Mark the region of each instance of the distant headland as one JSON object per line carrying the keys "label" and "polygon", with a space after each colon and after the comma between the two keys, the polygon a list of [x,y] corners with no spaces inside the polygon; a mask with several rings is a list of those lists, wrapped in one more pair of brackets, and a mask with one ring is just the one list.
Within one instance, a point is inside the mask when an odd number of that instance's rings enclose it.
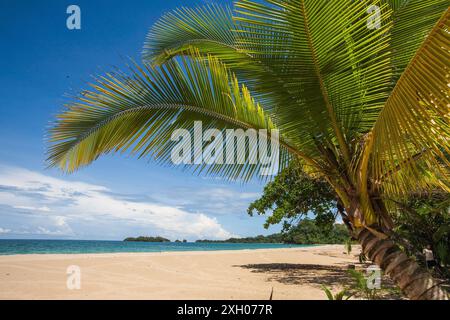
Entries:
{"label": "distant headland", "polygon": [[124,241],[131,242],[171,242],[170,240],[162,237],[154,237],[140,236],[138,237],[128,237],[124,239]]}

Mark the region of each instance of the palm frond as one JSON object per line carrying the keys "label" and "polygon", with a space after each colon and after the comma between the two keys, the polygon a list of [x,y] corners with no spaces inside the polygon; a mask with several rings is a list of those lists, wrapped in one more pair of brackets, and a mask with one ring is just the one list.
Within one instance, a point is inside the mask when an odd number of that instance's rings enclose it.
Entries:
{"label": "palm frond", "polygon": [[[179,61],[170,61],[160,68],[146,64],[142,67],[136,64],[131,70],[132,75],[128,76],[122,73],[108,74],[99,78],[92,86],[94,90],[86,91],[75,101],[68,105],[66,111],[61,114],[51,131],[51,145],[49,149],[48,163],[70,172],[89,164],[103,154],[114,152],[129,152],[140,157],[152,156],[159,162],[171,164],[171,151],[178,141],[172,141],[171,136],[175,129],[184,129],[192,132],[195,121],[202,121],[204,130],[218,128],[223,132],[228,129],[275,129],[274,124],[259,105],[253,100],[247,88],[239,85],[235,76],[231,74],[225,66],[212,56],[206,60],[183,58]],[[232,179],[249,179],[262,167],[261,163],[247,163],[232,165],[207,164],[201,162],[192,167],[199,172],[203,170]],[[280,152],[280,170],[289,160],[288,150],[296,150],[281,139],[282,146]],[[251,141],[248,146],[247,155],[255,151],[260,141]],[[196,159],[208,144],[207,142],[202,148],[196,147],[191,158]],[[268,134],[266,144],[272,138]]]}
{"label": "palm frond", "polygon": [[445,188],[445,182],[449,178],[450,150],[450,107],[449,103],[450,89],[450,10],[447,10],[428,36],[401,77],[382,111],[370,137],[366,154],[371,153],[367,163],[369,167],[369,176],[373,178],[374,187],[381,187],[385,192],[397,194],[405,194],[415,188],[437,185]]}
{"label": "palm frond", "polygon": [[435,24],[450,5],[448,0],[384,0],[395,11],[392,17],[393,25],[391,37],[392,37],[393,62],[395,74],[395,78],[394,83],[398,80],[405,69]]}
{"label": "palm frond", "polygon": [[175,56],[188,54],[192,52],[192,47],[195,47],[200,53],[214,55],[218,57],[230,67],[233,63],[242,64],[240,60],[245,59],[245,54],[240,52],[237,42],[234,23],[232,17],[232,12],[229,7],[212,4],[192,9],[190,8],[179,8],[162,16],[153,26],[150,30],[146,38],[142,55],[144,61],[160,65]]}
{"label": "palm frond", "polygon": [[254,97],[263,103],[268,112],[275,108],[274,105],[279,104],[276,97],[284,99],[291,99],[293,92],[286,88],[281,75],[281,70],[271,68],[267,61],[251,54],[239,43],[240,26],[233,21],[232,10],[226,6],[211,4],[192,9],[188,8],[180,8],[161,17],[150,30],[144,43],[143,60],[160,66],[167,61],[177,56],[189,55],[194,47],[202,55],[214,55],[227,65],[237,76],[240,82],[251,88]]}

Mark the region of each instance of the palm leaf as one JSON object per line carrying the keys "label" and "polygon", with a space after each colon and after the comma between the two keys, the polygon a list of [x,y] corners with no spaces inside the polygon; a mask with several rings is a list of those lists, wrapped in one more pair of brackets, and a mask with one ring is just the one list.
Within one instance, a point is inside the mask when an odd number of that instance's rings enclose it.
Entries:
{"label": "palm leaf", "polygon": [[393,22],[392,36],[393,63],[397,81],[425,39],[427,35],[431,30],[444,11],[449,7],[449,0],[385,0],[384,2],[388,3],[394,11],[392,18]]}
{"label": "palm leaf", "polygon": [[219,57],[230,66],[233,62],[241,64],[240,60],[245,58],[245,54],[240,54],[240,50],[237,44],[236,33],[232,32],[235,27],[232,17],[232,12],[229,7],[216,5],[212,4],[193,9],[189,8],[179,8],[162,16],[153,26],[149,32],[144,43],[143,60],[159,65],[178,55],[188,54],[192,52],[192,47],[195,47],[201,54],[213,54]]}
{"label": "palm leaf", "polygon": [[[144,61],[157,65],[160,65],[177,56],[189,55],[194,47],[203,55],[213,55],[225,63],[237,76],[240,82],[245,84],[252,90],[253,96],[265,106],[266,110],[278,124],[277,115],[274,111],[278,105],[289,100],[288,105],[295,105],[295,94],[284,81],[281,70],[274,68],[264,59],[251,54],[239,43],[239,25],[234,23],[230,8],[217,5],[208,5],[193,9],[182,8],[167,14],[160,18],[151,29],[145,41],[143,56]],[[312,145],[311,149],[303,151],[311,156],[317,155],[315,143],[307,132],[300,129],[305,134],[298,135],[296,131],[292,138],[302,146]]]}
{"label": "palm leaf", "polygon": [[327,286],[322,285],[322,289],[325,293],[329,301],[330,300],[334,300],[334,297],[332,293],[329,288],[325,287]]}
{"label": "palm leaf", "polygon": [[[65,112],[61,114],[51,131],[51,144],[48,160],[50,164],[71,172],[90,163],[101,155],[112,152],[124,152],[128,151],[141,157],[152,156],[160,162],[171,164],[171,150],[177,142],[171,139],[172,132],[176,129],[192,130],[194,122],[199,120],[203,122],[203,129],[218,128],[224,131],[232,128],[253,129],[275,129],[274,123],[264,113],[263,109],[253,100],[245,86],[239,86],[236,78],[216,58],[210,57],[206,61],[184,58],[179,61],[171,61],[161,68],[145,65],[140,68],[137,64],[131,69],[132,77],[121,73],[111,74],[101,77],[92,86],[94,90],[87,91],[75,101],[69,104]],[[215,164],[205,165],[203,161],[195,167],[199,172],[205,169],[212,174],[219,174],[232,179],[241,178],[247,181],[261,168],[261,164],[245,164],[231,166]],[[280,169],[290,159],[286,149],[295,150],[282,140],[283,147],[280,154]],[[247,154],[254,152],[259,143],[249,143]],[[204,148],[194,150],[193,158],[196,159]],[[268,142],[272,138],[267,136]]]}
{"label": "palm leaf", "polygon": [[447,10],[428,36],[401,77],[381,113],[375,125],[369,141],[366,153],[370,153],[370,175],[374,180],[375,187],[381,187],[387,192],[397,194],[406,194],[412,189],[438,185],[448,190],[449,165],[450,137],[450,107],[449,103],[450,71],[450,10]]}

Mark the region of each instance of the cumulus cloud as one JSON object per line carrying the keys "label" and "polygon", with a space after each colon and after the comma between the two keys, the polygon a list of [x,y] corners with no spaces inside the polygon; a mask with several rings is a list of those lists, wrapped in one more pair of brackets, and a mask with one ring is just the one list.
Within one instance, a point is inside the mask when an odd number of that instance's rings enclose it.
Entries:
{"label": "cumulus cloud", "polygon": [[[164,205],[157,202],[135,200],[131,197],[123,197],[115,195],[113,191],[103,186],[77,181],[72,181],[56,178],[23,168],[0,166],[0,206],[8,208],[40,218],[32,230],[15,230],[17,234],[30,232],[36,234],[78,236],[80,232],[73,227],[81,221],[94,225],[111,221],[118,226],[125,225],[131,228],[135,227],[159,235],[174,238],[182,238],[194,239],[201,238],[222,239],[234,236],[220,225],[217,219],[201,212],[191,212],[178,206]],[[0,233],[12,232],[10,229],[0,229]]]}

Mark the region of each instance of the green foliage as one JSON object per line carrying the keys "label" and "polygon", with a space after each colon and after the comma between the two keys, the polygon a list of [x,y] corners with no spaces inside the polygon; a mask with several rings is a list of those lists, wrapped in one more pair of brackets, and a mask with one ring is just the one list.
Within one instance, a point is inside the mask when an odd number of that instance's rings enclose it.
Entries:
{"label": "green foliage", "polygon": [[304,219],[295,226],[291,227],[286,233],[285,231],[283,238],[285,243],[306,244],[342,244],[349,238],[349,234],[348,230],[344,225],[336,224],[332,225],[331,229],[325,229],[319,225],[316,224],[315,221],[308,219]]}
{"label": "green foliage", "polygon": [[381,289],[372,289],[368,288],[367,284],[367,280],[366,277],[363,272],[358,271],[351,269],[350,268],[347,272],[352,278],[352,284],[349,286],[348,290],[353,293],[353,295],[363,296],[362,297],[368,300],[375,300],[379,298],[379,294]]}
{"label": "green foliage", "polygon": [[267,219],[265,225],[266,229],[270,226],[284,222],[284,230],[289,229],[294,222],[306,217],[309,214],[315,214],[316,223],[326,229],[331,229],[336,219],[336,212],[337,202],[335,193],[328,184],[322,180],[312,178],[302,171],[298,164],[293,162],[284,170],[265,186],[262,197],[249,205],[248,212],[251,216],[255,214],[262,215],[271,213]]}
{"label": "green foliage", "polygon": [[403,243],[403,247],[408,254],[416,256],[418,260],[423,262],[422,252],[425,247],[431,246],[438,264],[445,267],[440,270],[447,274],[447,278],[450,274],[450,194],[436,191],[431,193],[415,194],[410,197],[406,202],[401,202],[397,201],[397,210],[394,215],[394,218],[397,226],[395,230],[396,234],[400,239],[404,239]]}
{"label": "green foliage", "polygon": [[[92,162],[102,155],[114,152],[127,152],[140,158],[149,156],[173,166],[172,149],[179,144],[179,139],[172,139],[173,131],[182,129],[192,133],[195,121],[202,121],[203,128],[219,128],[224,137],[227,129],[237,129],[270,130],[277,128],[262,108],[251,96],[246,86],[239,84],[236,77],[215,56],[200,60],[197,51],[192,51],[191,56],[169,61],[162,67],[157,67],[147,64],[140,66],[135,64],[130,69],[131,76],[120,72],[100,77],[94,84],[74,101],[68,105],[65,112],[59,116],[52,130],[52,146],[48,149],[49,164],[71,172]],[[263,166],[259,160],[253,164],[228,165],[217,163],[209,165],[203,161],[197,166],[190,165],[212,141],[203,142],[202,148],[195,148],[188,158],[190,163],[184,163],[192,169],[196,168],[199,172],[206,171],[211,175],[223,173],[231,179],[248,179]],[[270,136],[249,143],[249,150],[242,150],[236,147],[232,151],[238,156],[254,152],[263,141],[270,144]],[[280,137],[280,167],[284,168],[288,160],[283,138]]]}
{"label": "green foliage", "polygon": [[[305,173],[297,162],[293,162],[285,169],[271,182],[267,184],[261,197],[249,205],[248,212],[252,217],[255,213],[261,215],[270,214],[266,220],[265,227],[283,223],[283,233],[282,240],[287,243],[314,244],[342,244],[349,241],[349,232],[345,225],[335,224],[338,213],[345,216],[345,213],[338,209],[339,205],[334,192],[326,181],[310,177]],[[312,221],[311,216],[315,218]]]}
{"label": "green foliage", "polygon": [[198,240],[195,242],[204,243],[284,243],[283,235],[280,233],[275,234],[266,236],[260,235],[259,235],[255,237],[235,238],[231,238],[226,240]]}
{"label": "green foliage", "polygon": [[132,242],[170,242],[170,240],[159,236],[155,237],[140,236],[138,237],[128,237],[123,241]]}
{"label": "green foliage", "polygon": [[345,286],[345,288],[339,292],[334,295],[328,287],[322,286],[322,290],[324,291],[327,296],[328,300],[347,300],[353,297],[360,297],[367,300],[376,300],[381,298],[381,294],[389,290],[381,288],[379,289],[372,289],[368,288],[367,283],[367,279],[364,273],[362,272],[351,269],[347,270],[347,272],[351,277],[351,281],[349,285]]}
{"label": "green foliage", "polygon": [[325,293],[329,301],[330,300],[347,300],[351,298],[361,298],[367,300],[375,300],[389,298],[398,298],[403,296],[399,288],[394,286],[389,285],[385,287],[381,287],[378,289],[369,289],[367,285],[367,277],[363,272],[350,269],[346,271],[351,278],[342,290],[335,294],[333,294],[331,290],[325,286],[322,286],[322,289]]}
{"label": "green foliage", "polygon": [[255,237],[239,238],[233,238],[221,241],[205,240],[199,240],[196,242],[236,243],[277,243],[300,244],[342,244],[349,237],[348,232],[345,226],[336,224],[330,229],[325,230],[309,219],[306,219],[299,222],[296,226],[292,227],[287,231],[267,236],[260,235]]}
{"label": "green foliage", "polygon": [[325,286],[322,286],[322,290],[326,293],[328,300],[348,300],[353,296],[346,290],[348,289],[345,289],[333,295],[333,294],[330,289]]}

